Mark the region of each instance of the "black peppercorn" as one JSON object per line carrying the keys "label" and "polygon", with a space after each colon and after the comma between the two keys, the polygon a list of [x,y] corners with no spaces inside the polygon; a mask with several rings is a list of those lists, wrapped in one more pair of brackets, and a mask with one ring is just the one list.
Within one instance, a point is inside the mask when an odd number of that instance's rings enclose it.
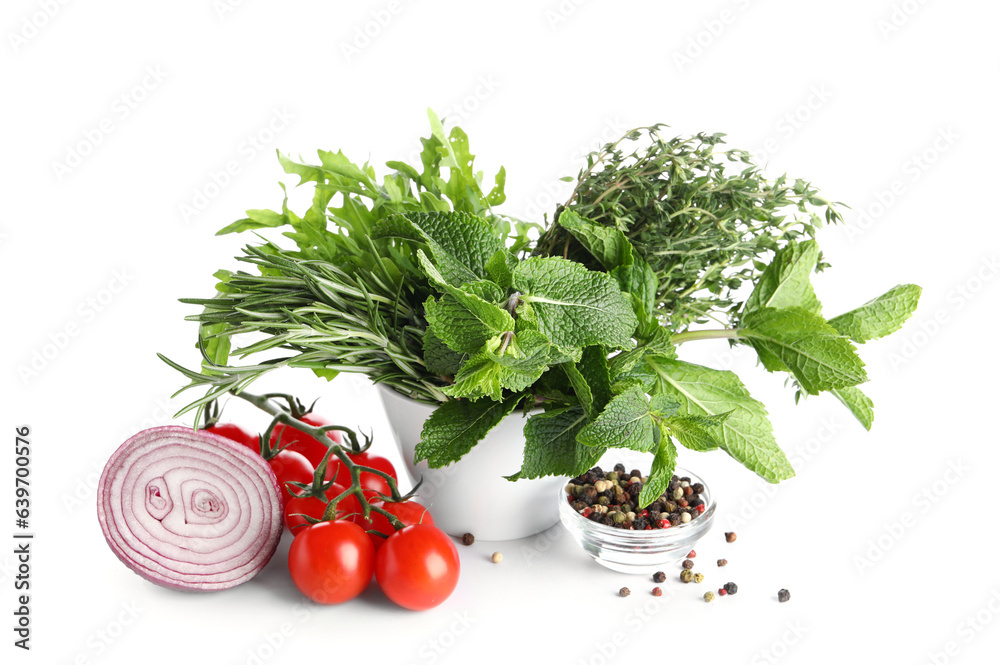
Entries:
{"label": "black peppercorn", "polygon": [[645,530],[649,523],[647,519],[642,517],[637,517],[633,523],[635,530]]}
{"label": "black peppercorn", "polygon": [[682,564],[682,566],[685,570],[689,570],[693,569],[694,565],[694,561],[690,559],[685,559]]}
{"label": "black peppercorn", "polygon": [[603,478],[605,474],[605,473],[601,467],[597,466],[594,466],[589,472],[594,474],[599,478]]}
{"label": "black peppercorn", "polygon": [[614,471],[620,474],[624,474],[626,470],[625,466],[622,463],[618,463],[614,465]]}
{"label": "black peppercorn", "polygon": [[626,587],[622,587],[619,591],[619,596],[624,597],[626,597],[630,595],[630,589]]}
{"label": "black peppercorn", "polygon": [[728,582],[723,585],[723,587],[728,595],[734,595],[737,593],[738,589],[737,585],[732,582]]}
{"label": "black peppercorn", "polygon": [[657,571],[659,572],[654,573],[652,580],[657,583],[661,583],[665,581],[666,577],[665,573],[661,571]]}
{"label": "black peppercorn", "polygon": [[461,541],[464,545],[469,546],[473,544],[475,539],[472,533],[465,533],[462,537]]}
{"label": "black peppercorn", "polygon": [[692,486],[695,494],[702,494],[705,492],[705,488],[703,484],[699,483],[696,483]]}
{"label": "black peppercorn", "polygon": [[627,489],[629,496],[633,499],[638,499],[641,492],[642,487],[642,482],[636,482],[634,483],[630,483]]}
{"label": "black peppercorn", "polygon": [[596,522],[600,522],[604,516],[603,514],[597,511],[593,511],[588,518],[589,520]]}
{"label": "black peppercorn", "polygon": [[722,567],[727,566],[728,562],[727,560],[723,558],[724,559],[720,559],[716,562],[718,567]]}
{"label": "black peppercorn", "polygon": [[784,603],[790,600],[790,592],[786,589],[781,589],[778,593],[778,601]]}
{"label": "black peppercorn", "polygon": [[689,483],[690,485],[691,479],[692,478],[684,476],[686,477],[680,477],[679,481],[682,483]]}

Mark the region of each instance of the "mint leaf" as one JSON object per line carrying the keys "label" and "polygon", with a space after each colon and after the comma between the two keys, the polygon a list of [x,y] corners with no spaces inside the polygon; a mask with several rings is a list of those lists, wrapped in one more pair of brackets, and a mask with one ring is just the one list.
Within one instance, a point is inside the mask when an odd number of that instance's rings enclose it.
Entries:
{"label": "mint leaf", "polygon": [[720,426],[730,411],[723,416],[678,416],[667,419],[665,423],[670,433],[683,445],[689,449],[701,452],[714,450],[720,447],[720,443],[708,428],[716,428]]}
{"label": "mint leaf", "polygon": [[[746,318],[740,333],[762,356],[776,359],[795,376],[802,388],[809,394],[817,394],[821,391],[854,385],[868,381],[864,365],[850,341],[842,336],[819,316],[801,308],[790,307],[782,309],[767,308],[755,312]],[[774,372],[772,366],[765,362],[765,367]]]}
{"label": "mint leaf", "polygon": [[765,308],[799,307],[817,314],[821,307],[811,284],[811,275],[816,266],[820,253],[818,244],[813,240],[801,243],[792,242],[776,253],[773,259],[761,275],[753,291],[746,302],[744,311],[748,314]]}
{"label": "mint leaf", "polygon": [[664,356],[672,358],[676,357],[676,348],[672,342],[670,333],[666,328],[658,327],[652,337],[635,348],[620,353],[611,359],[609,363],[609,371],[612,378],[617,380],[621,375],[631,372],[646,354]]}
{"label": "mint leaf", "polygon": [[581,430],[577,437],[578,442],[586,446],[595,447],[623,447],[642,452],[649,452],[653,450],[659,438],[646,396],[641,388],[633,387],[613,398],[596,419]]}
{"label": "mint leaf", "polygon": [[856,386],[849,386],[844,388],[836,389],[831,391],[852,413],[865,428],[870,431],[873,424],[874,416],[873,401]]}
{"label": "mint leaf", "polygon": [[645,508],[666,491],[676,466],[677,450],[672,440],[663,431],[657,447],[648,479],[644,484],[638,499],[638,504],[641,508]]}
{"label": "mint leaf", "polygon": [[548,367],[549,343],[539,332],[525,331],[517,335],[513,335],[507,347],[500,352],[501,341],[499,337],[489,341],[483,351],[472,356],[456,375],[454,384],[441,390],[450,396],[477,399],[486,395],[497,401],[502,400],[502,389],[520,392],[538,380]]}
{"label": "mint leaf", "polygon": [[485,269],[488,278],[503,289],[509,289],[512,284],[513,274],[514,267],[517,265],[517,259],[508,250],[499,250],[486,262]]}
{"label": "mint leaf", "polygon": [[681,403],[681,412],[690,415],[702,415],[713,416],[731,412],[722,424],[709,430],[724,451],[769,482],[774,483],[793,476],[794,472],[787,458],[776,444],[765,406],[752,398],[744,385],[733,372],[716,370],[672,359],[650,355],[644,358],[644,363],[656,378],[655,391],[675,396]]}
{"label": "mint leaf", "polygon": [[859,343],[882,337],[897,331],[916,309],[922,290],[920,286],[910,284],[899,285],[856,309],[829,320],[829,324],[840,333]]}
{"label": "mint leaf", "polygon": [[631,264],[619,266],[610,271],[609,274],[618,281],[621,290],[633,295],[639,303],[646,318],[650,318],[651,314],[655,311],[656,295],[658,283],[656,275],[648,263],[641,258],[637,258]]}
{"label": "mint leaf", "polygon": [[471,450],[492,429],[502,420],[511,413],[522,396],[514,394],[502,402],[458,400],[449,401],[439,406],[426,421],[422,429],[421,440],[415,451],[415,461],[427,460],[429,467],[440,468],[458,460]]}
{"label": "mint leaf", "polygon": [[588,422],[586,415],[578,405],[549,411],[529,417],[524,428],[525,442],[524,458],[521,470],[506,479],[511,480],[538,478],[551,475],[574,476],[594,466],[606,450],[600,447],[592,448],[577,443],[577,435]]}
{"label": "mint leaf", "polygon": [[487,277],[485,265],[496,252],[504,249],[503,242],[497,230],[485,219],[465,212],[442,212],[420,213],[415,212],[395,215],[375,223],[371,232],[371,238],[395,238],[425,243],[428,247],[436,265],[447,283],[456,286]]}
{"label": "mint leaf", "polygon": [[438,299],[428,298],[425,304],[425,314],[431,331],[452,350],[462,353],[471,353],[480,350],[487,340],[514,328],[513,318],[504,310],[473,295],[462,292],[454,288]]}
{"label": "mint leaf", "polygon": [[628,299],[615,282],[606,274],[588,270],[580,264],[556,257],[534,257],[520,262],[514,270],[512,287],[521,293],[522,302],[529,303],[540,331],[558,347],[584,347],[597,344],[613,348],[621,348],[627,346],[638,323]]}
{"label": "mint leaf", "polygon": [[423,351],[423,357],[427,370],[433,374],[444,376],[452,376],[457,373],[467,358],[468,354],[459,353],[452,350],[434,334],[433,329],[427,328],[422,341]]}
{"label": "mint leaf", "polygon": [[616,228],[604,226],[583,217],[571,210],[565,208],[559,215],[557,223],[571,233],[601,264],[608,271],[632,262],[633,253],[631,245],[622,231]]}
{"label": "mint leaf", "polygon": [[589,420],[594,420],[612,398],[611,382],[606,359],[606,352],[602,346],[590,346],[583,350],[582,357],[578,363],[566,362],[560,365],[565,372],[576,395],[588,416]]}
{"label": "mint leaf", "polygon": [[590,386],[575,363],[571,361],[558,364],[564,372],[580,404],[587,416],[588,420],[592,421],[596,419],[601,410],[594,406],[594,398]]}

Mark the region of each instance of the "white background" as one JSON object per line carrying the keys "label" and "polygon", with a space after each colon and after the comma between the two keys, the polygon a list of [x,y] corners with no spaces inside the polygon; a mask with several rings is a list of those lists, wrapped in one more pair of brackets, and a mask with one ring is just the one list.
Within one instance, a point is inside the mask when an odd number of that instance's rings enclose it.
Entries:
{"label": "white background", "polygon": [[[998,647],[995,613],[1000,607],[995,538],[997,253],[997,4],[984,2],[717,0],[709,2],[374,2],[88,2],[8,0],[1,15],[2,142],[3,434],[10,452],[16,425],[33,430],[33,651],[13,648],[13,546],[0,546],[3,661],[46,663],[292,662],[304,658],[390,662],[643,662],[665,658],[729,663],[986,662]],[[427,129],[427,106],[462,124],[488,175],[502,163],[508,170],[508,212],[540,221],[588,151],[638,125],[666,122],[676,133],[727,132],[730,144],[764,153],[769,173],[808,177],[829,197],[849,204],[845,226],[825,229],[819,238],[833,267],[815,280],[828,315],[845,311],[901,282],[924,286],[921,308],[901,333],[864,347],[878,419],[868,434],[830,397],[813,398],[796,407],[782,379],[755,367],[751,354],[730,355],[724,343],[700,342],[683,348],[685,358],[736,370],[770,410],[777,434],[799,475],[775,490],[720,453],[680,458],[711,480],[720,497],[719,523],[698,549],[706,584],[682,586],[671,569],[663,598],[651,598],[652,581],[604,571],[575,548],[558,528],[535,539],[462,548],[463,577],[453,598],[432,612],[414,613],[395,608],[374,588],[342,607],[303,606],[285,571],[286,542],[259,579],[229,592],[198,596],[159,589],[127,571],[106,547],[95,517],[95,479],[107,457],[133,430],[169,422],[181,378],[155,357],[157,351],[195,363],[193,310],[176,299],[210,295],[215,269],[235,267],[232,257],[248,237],[212,235],[247,209],[280,206],[275,150],[311,157],[316,149],[341,149],[356,161],[410,158]],[[372,427],[382,453],[392,456],[386,423],[370,386],[349,376],[327,383],[294,372],[270,378],[267,386],[322,397],[320,410],[346,424]],[[13,453],[5,452],[0,529],[8,543],[13,529]],[[699,595],[730,580],[739,583],[740,594],[705,605]],[[219,189],[212,178],[232,160],[240,171]],[[231,404],[229,413],[263,428],[258,416]],[[88,152],[77,166],[64,170],[70,151]],[[790,588],[793,601],[779,605],[775,593]],[[487,561],[495,548],[506,556],[499,567]],[[737,530],[739,541],[726,545],[723,530]],[[634,591],[628,599],[614,595],[626,583]],[[204,208],[186,220],[182,205]]]}

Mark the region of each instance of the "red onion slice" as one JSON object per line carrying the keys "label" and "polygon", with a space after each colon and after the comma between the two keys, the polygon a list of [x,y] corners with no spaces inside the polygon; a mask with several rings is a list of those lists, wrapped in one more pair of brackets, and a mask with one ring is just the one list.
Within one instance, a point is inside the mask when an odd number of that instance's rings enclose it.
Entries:
{"label": "red onion slice", "polygon": [[247,581],[260,572],[274,553],[282,532],[282,500],[276,477],[266,462],[244,446],[214,434],[179,426],[150,428],[130,438],[112,455],[105,467],[98,487],[98,517],[107,542],[118,558],[136,573],[159,586],[204,591],[227,589]]}

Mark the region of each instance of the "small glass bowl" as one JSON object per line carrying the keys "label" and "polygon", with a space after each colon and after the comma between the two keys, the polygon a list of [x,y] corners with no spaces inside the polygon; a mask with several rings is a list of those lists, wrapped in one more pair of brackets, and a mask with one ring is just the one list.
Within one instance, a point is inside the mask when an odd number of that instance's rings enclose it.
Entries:
{"label": "small glass bowl", "polygon": [[563,525],[588,554],[600,564],[615,571],[633,574],[647,574],[663,569],[666,565],[680,561],[694,548],[695,543],[711,529],[717,505],[710,487],[698,475],[683,469],[677,469],[673,474],[679,477],[691,477],[691,484],[700,483],[706,488],[702,495],[706,508],[704,512],[687,523],[667,528],[635,531],[608,526],[592,521],[575,511],[567,500],[566,485],[570,479],[560,486],[558,495],[560,520]]}

